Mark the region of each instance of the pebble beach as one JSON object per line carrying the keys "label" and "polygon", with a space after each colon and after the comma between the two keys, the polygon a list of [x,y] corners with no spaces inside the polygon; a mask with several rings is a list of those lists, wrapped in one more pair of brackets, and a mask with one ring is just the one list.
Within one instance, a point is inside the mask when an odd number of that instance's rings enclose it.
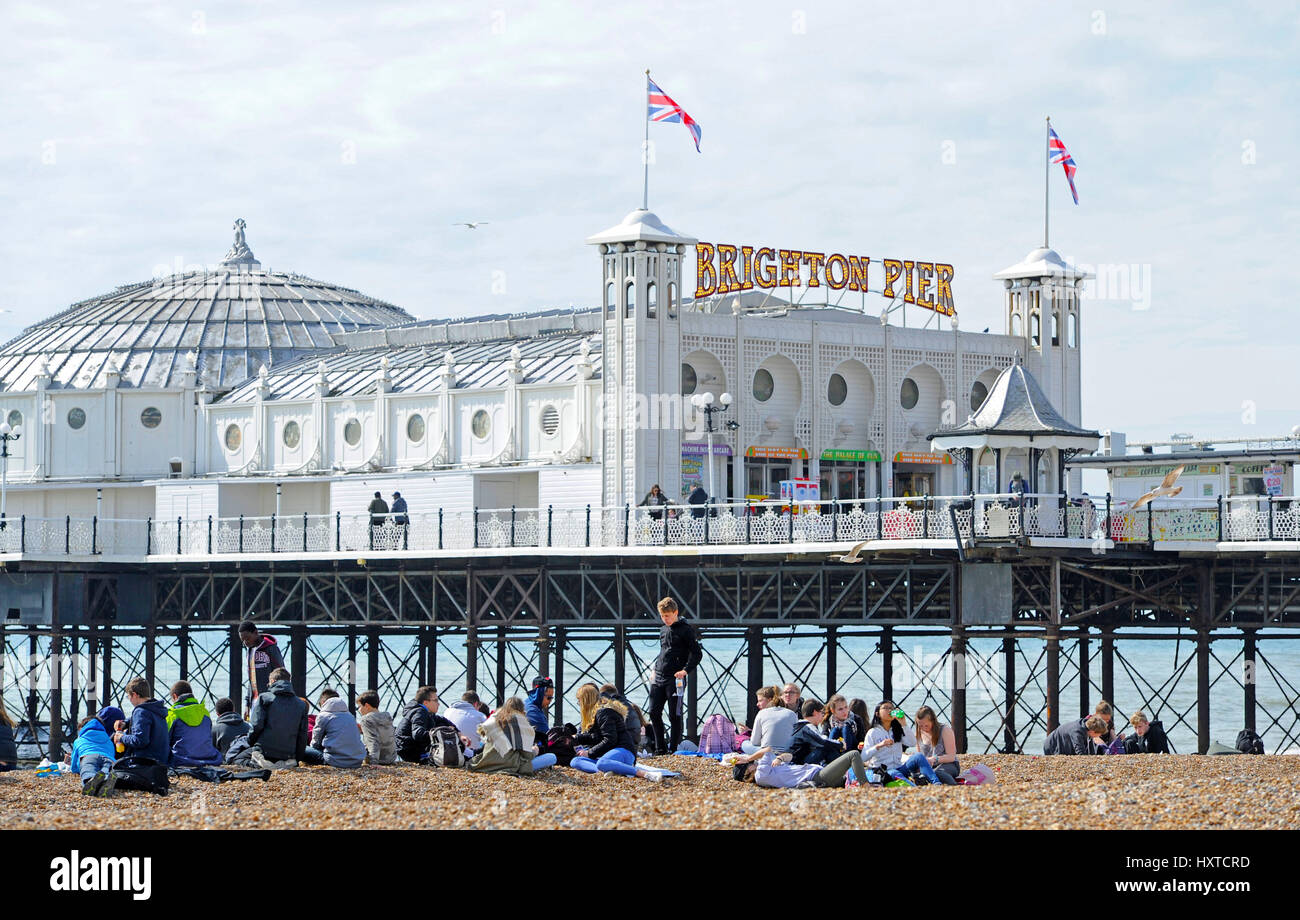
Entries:
{"label": "pebble beach", "polygon": [[0,829],[239,829],[262,828],[368,829],[548,829],[573,828],[706,829],[928,828],[933,829],[1293,829],[1300,826],[1300,756],[1200,756],[1051,757],[986,755],[977,759],[995,770],[998,783],[986,786],[772,790],[733,781],[730,770],[710,759],[678,756],[654,758],[649,763],[683,773],[662,783],[554,768],[530,778],[473,774],[466,771],[413,766],[369,767],[348,771],[311,766],[275,773],[270,780],[213,784],[175,777],[169,796],[124,791],[107,800],[80,796],[76,777],[39,777],[32,769],[0,774]]}

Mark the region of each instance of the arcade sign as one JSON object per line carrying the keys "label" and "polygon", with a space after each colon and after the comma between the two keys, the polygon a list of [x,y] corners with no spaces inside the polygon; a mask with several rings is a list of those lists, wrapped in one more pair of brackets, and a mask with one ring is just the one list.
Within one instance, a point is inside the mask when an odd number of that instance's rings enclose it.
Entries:
{"label": "arcade sign", "polygon": [[[696,298],[760,289],[803,287],[868,292],[868,273],[872,259],[866,257],[751,246],[698,242],[696,246],[697,264]],[[951,287],[954,270],[950,264],[912,260],[882,259],[883,282],[877,291],[890,302],[901,296],[903,302],[951,316],[956,314]]]}

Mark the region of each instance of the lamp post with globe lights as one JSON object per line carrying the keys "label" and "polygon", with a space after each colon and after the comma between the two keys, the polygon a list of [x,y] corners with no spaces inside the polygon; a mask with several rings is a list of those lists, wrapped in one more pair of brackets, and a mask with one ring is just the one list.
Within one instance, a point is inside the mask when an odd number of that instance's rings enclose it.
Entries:
{"label": "lamp post with globe lights", "polygon": [[[704,413],[707,444],[707,451],[709,474],[709,502],[716,501],[716,489],[713,450],[713,435],[717,429],[714,424],[714,414],[728,411],[733,399],[729,392],[722,393],[715,406],[715,396],[710,392],[694,394],[691,398],[691,403],[698,410]],[[730,430],[736,430],[740,426],[735,420],[727,420],[726,427]]]}
{"label": "lamp post with globe lights", "polygon": [[20,439],[22,434],[21,425],[11,426],[7,421],[0,424],[0,529],[4,529],[7,525],[6,517],[7,477],[7,461],[9,457],[9,444]]}

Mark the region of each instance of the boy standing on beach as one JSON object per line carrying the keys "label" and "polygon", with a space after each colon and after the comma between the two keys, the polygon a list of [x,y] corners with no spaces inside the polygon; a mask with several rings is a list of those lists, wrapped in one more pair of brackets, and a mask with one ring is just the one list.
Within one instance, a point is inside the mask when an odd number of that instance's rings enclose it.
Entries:
{"label": "boy standing on beach", "polygon": [[698,666],[702,657],[702,650],[696,631],[681,618],[677,602],[669,596],[658,601],[657,608],[662,624],[660,635],[660,651],[654,663],[654,677],[649,696],[648,708],[652,729],[654,755],[670,754],[681,743],[683,727],[682,715],[676,703],[670,706],[671,738],[664,737],[663,710],[677,690],[678,681],[684,683],[690,672]]}

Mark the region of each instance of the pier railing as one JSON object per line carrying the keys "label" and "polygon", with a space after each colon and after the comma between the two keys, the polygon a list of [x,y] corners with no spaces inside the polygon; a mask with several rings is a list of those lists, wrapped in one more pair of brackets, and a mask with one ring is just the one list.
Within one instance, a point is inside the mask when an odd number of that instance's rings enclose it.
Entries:
{"label": "pier railing", "polygon": [[995,493],[951,496],[924,496],[796,503],[773,501],[654,506],[441,509],[402,516],[334,513],[132,520],[72,517],[46,518],[22,516],[0,522],[0,554],[151,556],[467,551],[504,548],[575,549],[596,547],[717,546],[900,541],[1072,540],[1126,544],[1268,542],[1300,542],[1300,497],[1229,496],[1210,499],[1159,500],[1136,510],[1112,498],[1052,494]]}

